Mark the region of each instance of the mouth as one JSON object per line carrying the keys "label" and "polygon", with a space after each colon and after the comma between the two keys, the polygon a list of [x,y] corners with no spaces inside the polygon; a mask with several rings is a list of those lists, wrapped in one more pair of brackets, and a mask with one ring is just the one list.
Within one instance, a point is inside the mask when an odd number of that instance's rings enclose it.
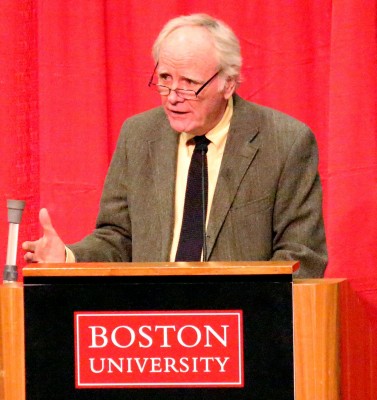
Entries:
{"label": "mouth", "polygon": [[175,109],[167,108],[166,109],[167,111],[171,113],[184,114],[189,112],[187,111],[183,111]]}
{"label": "mouth", "polygon": [[168,115],[168,116],[177,117],[184,116],[188,114],[190,112],[185,111],[181,111],[177,110],[166,109],[166,111]]}

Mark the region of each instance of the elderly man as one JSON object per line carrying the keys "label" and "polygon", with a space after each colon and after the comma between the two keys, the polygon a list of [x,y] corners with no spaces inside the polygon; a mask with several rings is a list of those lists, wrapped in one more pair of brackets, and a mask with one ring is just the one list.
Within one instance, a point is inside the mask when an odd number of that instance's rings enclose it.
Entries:
{"label": "elderly man", "polygon": [[[149,86],[161,94],[162,106],[131,118],[124,123],[105,183],[95,231],[80,242],[66,247],[53,228],[46,209],[41,210],[39,218],[45,234],[40,240],[23,243],[26,261],[58,262],[69,261],[147,261],[204,260],[219,261],[300,260],[299,277],[322,277],[327,263],[325,237],[322,217],[321,188],[317,168],[317,149],[314,137],[306,125],[284,114],[243,100],[235,92],[239,82],[241,59],[239,44],[234,34],[225,24],[206,15],[198,14],[177,18],[168,22],[154,44],[153,53],[156,64]],[[191,178],[191,160],[199,154],[201,161],[201,178]],[[192,194],[190,179],[197,182],[196,193]],[[197,208],[194,212],[190,203],[195,203]]]}

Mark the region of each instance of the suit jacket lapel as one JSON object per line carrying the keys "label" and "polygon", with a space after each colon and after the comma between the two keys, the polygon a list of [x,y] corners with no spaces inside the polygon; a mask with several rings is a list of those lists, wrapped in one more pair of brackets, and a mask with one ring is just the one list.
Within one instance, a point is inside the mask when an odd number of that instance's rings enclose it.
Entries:
{"label": "suit jacket lapel", "polygon": [[161,249],[161,261],[169,260],[170,248],[173,233],[174,221],[174,197],[176,170],[177,154],[178,134],[171,129],[167,121],[166,121],[156,134],[156,138],[149,142],[149,149],[152,168],[152,173],[154,185],[154,191],[156,195],[155,203],[156,209],[155,215],[159,217],[161,229],[156,235],[160,235]]}
{"label": "suit jacket lapel", "polygon": [[246,172],[251,165],[258,150],[258,146],[252,143],[259,131],[259,122],[258,115],[250,115],[250,109],[248,109],[248,113],[244,113],[242,109],[243,100],[237,96],[235,96],[234,110],[222,161],[209,219],[207,233],[208,237],[207,246],[207,258],[211,253],[217,237],[228,213],[243,178]]}

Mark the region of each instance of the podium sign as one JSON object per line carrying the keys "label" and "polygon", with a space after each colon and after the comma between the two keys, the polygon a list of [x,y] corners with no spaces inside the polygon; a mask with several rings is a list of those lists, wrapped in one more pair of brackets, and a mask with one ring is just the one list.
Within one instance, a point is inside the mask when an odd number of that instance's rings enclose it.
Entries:
{"label": "podium sign", "polygon": [[70,399],[83,400],[196,399],[246,399],[257,400],[277,398],[281,400],[294,399],[293,370],[292,273],[292,263],[242,263],[198,263],[194,264],[180,263],[166,264],[89,264],[36,266],[27,267],[24,272],[26,380],[26,400]]}
{"label": "podium sign", "polygon": [[174,311],[168,312],[160,311],[150,312],[75,312],[76,388],[137,387],[243,387],[243,370],[242,311]]}

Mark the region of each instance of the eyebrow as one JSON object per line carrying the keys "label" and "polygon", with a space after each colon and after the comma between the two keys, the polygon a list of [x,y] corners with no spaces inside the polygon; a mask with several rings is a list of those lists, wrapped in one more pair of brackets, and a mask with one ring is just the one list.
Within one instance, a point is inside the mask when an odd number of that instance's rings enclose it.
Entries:
{"label": "eyebrow", "polygon": [[[191,81],[197,84],[201,84],[205,81],[202,80],[199,80],[193,77],[191,77],[188,75],[183,75],[179,77],[179,80],[186,80]],[[156,68],[156,73],[158,76],[169,75],[167,76],[172,76],[172,74],[166,70],[162,69],[162,71],[158,71],[158,68]]]}

